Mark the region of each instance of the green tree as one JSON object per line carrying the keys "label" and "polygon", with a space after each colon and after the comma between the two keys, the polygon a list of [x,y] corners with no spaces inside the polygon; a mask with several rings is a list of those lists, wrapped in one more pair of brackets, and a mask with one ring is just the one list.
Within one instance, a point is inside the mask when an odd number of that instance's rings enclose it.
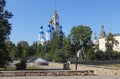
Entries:
{"label": "green tree", "polygon": [[5,67],[9,60],[10,60],[9,57],[7,49],[6,51],[5,40],[8,39],[11,31],[11,25],[8,20],[9,19],[13,16],[11,12],[10,12],[5,9],[6,3],[6,1],[4,0],[0,0],[0,67]]}
{"label": "green tree", "polygon": [[53,50],[56,49],[61,49],[63,46],[63,41],[65,37],[64,34],[59,34],[55,32],[54,34],[54,38],[53,39],[50,43],[50,47],[51,46]]}
{"label": "green tree", "polygon": [[33,46],[29,46],[29,57],[34,57],[35,56],[33,48]]}
{"label": "green tree", "polygon": [[105,54],[102,50],[98,50],[94,53],[95,55],[95,60],[105,60]]}
{"label": "green tree", "polygon": [[29,56],[32,57],[32,56],[35,57],[36,55],[37,46],[37,42],[33,42],[32,46],[30,46],[29,51],[30,51]]}
{"label": "green tree", "polygon": [[36,49],[36,53],[35,56],[38,57],[42,57],[42,51],[41,53],[42,47],[42,45],[40,44],[38,44]]}
{"label": "green tree", "polygon": [[[73,44],[72,48],[78,48],[76,49],[79,50],[80,48],[81,43],[80,45],[81,42],[80,41],[81,39],[83,41],[83,45],[85,49],[84,49],[86,53],[92,46],[90,45],[92,45],[91,36],[92,33],[91,28],[87,26],[80,25],[78,26],[74,26],[71,30],[69,37],[69,38],[73,35],[76,40],[76,45],[74,46]],[[74,52],[76,52],[75,49],[74,50]]]}
{"label": "green tree", "polygon": [[29,46],[28,42],[24,41],[20,41],[17,45],[16,57],[19,58],[24,58],[28,57],[29,53]]}
{"label": "green tree", "polygon": [[71,47],[70,39],[69,38],[65,38],[63,42],[63,48],[64,52],[63,50],[65,56],[67,56],[65,58],[67,62],[67,60],[71,60],[71,57],[72,59],[74,55],[72,45]]}
{"label": "green tree", "polygon": [[16,66],[16,70],[25,70],[27,65],[26,64],[26,59],[22,58],[20,59],[20,63],[17,63]]}
{"label": "green tree", "polygon": [[12,41],[7,40],[5,41],[6,49],[8,52],[10,57],[13,58],[14,58],[16,51],[16,47],[14,43],[12,43]]}
{"label": "green tree", "polygon": [[[59,61],[60,58],[61,58],[63,57],[59,55],[61,54],[59,54],[62,50],[63,48],[63,41],[65,37],[63,33],[57,34],[59,33],[54,32],[54,38],[50,41],[46,43],[46,44],[42,46],[42,51],[41,49],[42,53],[41,51],[42,54],[44,51],[44,55],[43,56],[47,59],[51,60],[52,61],[57,61],[55,60]],[[61,60],[61,61],[62,61],[63,60]],[[58,53],[58,52],[59,52],[59,53]],[[59,56],[60,56],[60,57],[59,57]]]}
{"label": "green tree", "polygon": [[12,59],[17,58],[15,57],[16,51],[16,46],[13,46],[13,47],[9,55]]}
{"label": "green tree", "polygon": [[111,32],[110,32],[107,37],[105,45],[106,49],[106,51],[113,51],[113,46],[116,45],[116,46],[120,43],[114,38],[113,37],[113,36]]}
{"label": "green tree", "polygon": [[62,62],[62,63],[66,62],[67,59],[65,58],[67,57],[62,49],[56,49],[54,53],[52,54],[54,54],[53,57],[55,59],[52,59],[58,62]]}
{"label": "green tree", "polygon": [[88,51],[87,56],[87,60],[95,60],[95,53],[93,48],[92,48]]}

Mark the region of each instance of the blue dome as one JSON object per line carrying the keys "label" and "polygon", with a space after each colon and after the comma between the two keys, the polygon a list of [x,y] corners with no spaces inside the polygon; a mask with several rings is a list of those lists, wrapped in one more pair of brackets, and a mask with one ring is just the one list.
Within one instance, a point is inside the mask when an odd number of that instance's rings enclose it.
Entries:
{"label": "blue dome", "polygon": [[47,31],[49,34],[51,31],[51,25],[49,23]]}
{"label": "blue dome", "polygon": [[59,27],[62,28],[62,26]]}
{"label": "blue dome", "polygon": [[54,27],[52,26],[49,28],[52,30],[54,30]]}
{"label": "blue dome", "polygon": [[39,34],[44,34],[44,32],[42,31],[40,31]]}
{"label": "blue dome", "polygon": [[48,26],[49,27],[51,27],[50,23]]}
{"label": "blue dome", "polygon": [[43,26],[41,25],[40,29],[43,29]]}
{"label": "blue dome", "polygon": [[52,31],[49,29],[46,31],[49,33]]}
{"label": "blue dome", "polygon": [[40,28],[40,30],[39,34],[44,34],[43,29],[42,31],[43,27],[42,25]]}

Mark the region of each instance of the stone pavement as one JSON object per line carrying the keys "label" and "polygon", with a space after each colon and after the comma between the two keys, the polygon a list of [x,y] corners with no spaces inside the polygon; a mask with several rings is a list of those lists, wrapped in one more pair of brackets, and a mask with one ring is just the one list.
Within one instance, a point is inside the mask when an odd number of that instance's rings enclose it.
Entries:
{"label": "stone pavement", "polygon": [[102,76],[35,76],[29,77],[31,76],[23,77],[0,77],[0,79],[120,79],[120,76],[106,76],[100,75]]}
{"label": "stone pavement", "polygon": [[37,66],[41,68],[51,70],[49,69],[54,70],[63,70],[63,68],[59,68],[47,66],[42,65],[44,66]]}

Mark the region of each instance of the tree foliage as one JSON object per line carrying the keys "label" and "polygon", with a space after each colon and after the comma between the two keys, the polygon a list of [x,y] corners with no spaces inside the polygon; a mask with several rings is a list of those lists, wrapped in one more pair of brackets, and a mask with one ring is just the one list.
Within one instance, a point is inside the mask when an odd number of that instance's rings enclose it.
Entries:
{"label": "tree foliage", "polygon": [[6,1],[4,0],[0,0],[0,67],[5,67],[9,60],[9,57],[7,49],[6,51],[5,40],[8,39],[11,31],[11,25],[8,20],[9,19],[13,16],[11,12],[10,12],[5,9],[6,3]]}
{"label": "tree foliage", "polygon": [[[81,44],[80,40],[84,41],[83,42],[83,45],[82,45],[85,49],[84,50],[86,53],[90,48],[92,44],[91,37],[92,32],[90,27],[81,25],[77,26],[74,26],[71,30],[69,37],[69,39],[71,35],[72,36],[73,35],[76,41],[76,45],[71,48],[78,48],[76,49],[78,50],[82,47],[80,46]],[[74,50],[74,52],[76,52],[75,49]]]}
{"label": "tree foliage", "polygon": [[16,66],[16,70],[25,70],[27,65],[26,64],[26,59],[22,58],[20,59],[20,63],[17,63]]}
{"label": "tree foliage", "polygon": [[24,41],[20,41],[17,45],[16,53],[16,57],[21,58],[26,58],[28,56],[29,52],[29,46],[28,42]]}
{"label": "tree foliage", "polygon": [[[64,55],[63,53],[64,53],[63,49],[64,45],[63,47],[63,42],[64,38],[65,38],[63,33],[57,34],[55,31],[53,40],[45,44],[47,45],[43,46],[45,47],[45,55],[46,53],[45,57],[50,59],[52,61],[56,61],[61,60],[61,62],[64,57]],[[62,56],[61,54],[62,54],[63,54]]]}
{"label": "tree foliage", "polygon": [[107,41],[105,44],[106,50],[109,51],[113,51],[113,46],[116,45],[116,46],[120,43],[114,38],[113,37],[113,36],[111,32],[110,32],[107,37],[106,41]]}
{"label": "tree foliage", "polygon": [[93,48],[92,48],[88,50],[87,56],[87,60],[95,60],[95,53]]}
{"label": "tree foliage", "polygon": [[35,57],[42,57],[42,45],[40,44],[38,44],[36,50]]}
{"label": "tree foliage", "polygon": [[64,53],[66,57],[66,60],[71,60],[72,57],[73,59],[74,52],[73,54],[73,49],[71,45],[70,40],[69,38],[65,38],[63,42],[63,47]]}
{"label": "tree foliage", "polygon": [[10,58],[14,58],[14,56],[16,51],[16,47],[14,43],[12,43],[12,41],[6,40],[5,42],[7,52],[8,51]]}
{"label": "tree foliage", "polygon": [[[69,61],[69,60],[74,62],[73,60],[76,54],[76,47],[78,52],[79,49],[81,49],[80,40],[78,39],[82,39],[84,41],[83,45],[85,49],[86,57],[87,60],[107,60],[120,59],[120,53],[119,53],[112,51],[111,52],[109,51],[104,52],[99,50],[95,51],[95,48],[94,50],[93,45],[91,41],[91,35],[92,31],[91,31],[90,27],[85,26],[81,25],[79,26],[73,27],[71,31],[69,36],[67,37],[64,36],[64,34],[54,34],[54,36],[53,40],[50,41],[45,43],[44,45],[38,44],[36,43],[38,42],[35,42],[31,45],[29,46],[28,42],[24,41],[19,41],[17,45],[14,44],[10,41],[6,41],[6,43],[5,43],[7,48],[5,49],[10,52],[9,53],[10,57],[19,59],[23,58],[27,59],[25,58],[36,57],[41,57],[47,59],[51,61],[61,62],[65,62]],[[72,45],[70,40],[70,36],[73,35],[74,35],[77,40],[76,45]],[[82,54],[78,59],[81,61]]]}

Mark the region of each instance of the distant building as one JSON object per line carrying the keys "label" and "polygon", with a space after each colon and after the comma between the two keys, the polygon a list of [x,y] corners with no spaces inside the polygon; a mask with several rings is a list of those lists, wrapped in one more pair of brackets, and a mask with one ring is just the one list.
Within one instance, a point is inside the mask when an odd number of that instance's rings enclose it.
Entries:
{"label": "distant building", "polygon": [[[102,26],[102,30],[101,28],[100,36],[98,40],[99,46],[99,50],[106,51],[105,42],[106,44],[106,36],[107,38],[104,28],[103,24]],[[116,47],[114,44],[113,50],[115,51],[119,51],[120,53],[120,34],[113,34],[113,38],[115,38],[119,43]]]}
{"label": "distant building", "polygon": [[27,60],[27,66],[38,66],[45,65],[49,65],[49,61],[46,60],[42,58],[31,58]]}
{"label": "distant building", "polygon": [[99,41],[99,50],[105,51],[106,49],[105,45],[106,41],[106,34],[104,29],[104,25],[102,25],[102,27],[99,38],[98,43]]}

